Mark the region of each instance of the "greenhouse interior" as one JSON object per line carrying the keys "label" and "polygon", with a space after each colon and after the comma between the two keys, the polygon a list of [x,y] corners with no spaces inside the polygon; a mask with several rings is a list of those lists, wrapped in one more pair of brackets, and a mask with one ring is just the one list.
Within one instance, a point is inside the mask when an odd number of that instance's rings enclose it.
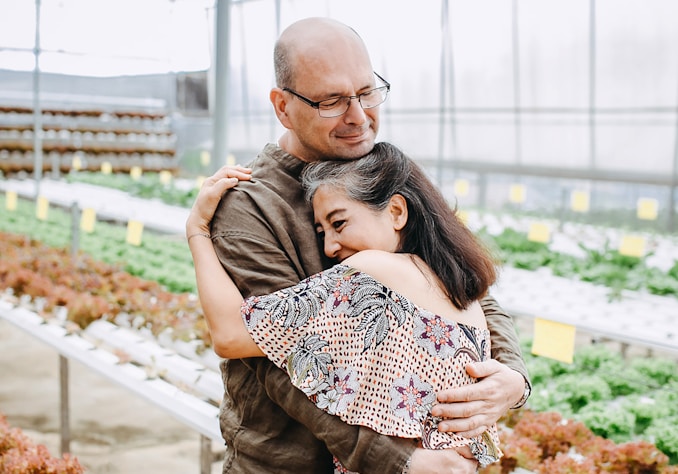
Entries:
{"label": "greenhouse interior", "polygon": [[[504,411],[496,424],[502,456],[478,473],[678,473],[678,3],[673,0],[437,0],[416,3],[375,0],[0,0],[0,289],[0,473],[221,473],[232,447],[224,439],[218,422],[224,406],[223,358],[218,357],[198,292],[194,263],[186,236],[186,220],[205,180],[224,165],[247,165],[269,144],[276,144],[286,130],[276,115],[269,94],[277,85],[272,58],[277,39],[289,25],[309,17],[326,17],[350,26],[364,41],[376,76],[389,85],[386,100],[378,106],[380,123],[377,141],[393,143],[420,166],[459,218],[497,258],[497,278],[488,291],[511,320],[529,378],[527,403]],[[355,97],[367,115],[363,92],[353,91],[348,103]],[[301,98],[320,112],[320,103]],[[262,443],[260,456],[273,456]]]}

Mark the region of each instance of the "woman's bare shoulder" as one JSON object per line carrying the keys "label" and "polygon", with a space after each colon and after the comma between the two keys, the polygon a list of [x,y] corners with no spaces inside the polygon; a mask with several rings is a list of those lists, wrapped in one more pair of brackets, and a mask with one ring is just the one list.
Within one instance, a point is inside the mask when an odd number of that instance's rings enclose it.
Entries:
{"label": "woman's bare shoulder", "polygon": [[344,264],[369,275],[389,288],[396,291],[418,306],[444,318],[480,328],[486,328],[484,315],[478,302],[474,302],[467,310],[461,311],[453,305],[430,268],[411,254],[393,253],[377,250],[366,250],[355,254],[341,262]]}
{"label": "woman's bare shoulder", "polygon": [[410,255],[394,253],[381,250],[363,250],[344,260],[342,264],[349,266],[369,275],[382,282],[387,284],[391,281],[395,275],[400,275],[404,272],[413,270],[414,266]]}

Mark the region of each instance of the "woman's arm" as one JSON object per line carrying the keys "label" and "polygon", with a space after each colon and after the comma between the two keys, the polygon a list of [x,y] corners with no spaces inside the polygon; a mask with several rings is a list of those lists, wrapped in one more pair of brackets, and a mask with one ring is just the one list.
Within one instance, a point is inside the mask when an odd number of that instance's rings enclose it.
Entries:
{"label": "woman's arm", "polygon": [[242,295],[220,263],[210,237],[210,222],[222,195],[228,190],[237,185],[239,179],[249,179],[249,175],[244,168],[224,167],[204,182],[191,210],[186,223],[186,235],[194,263],[198,291],[202,308],[206,318],[215,353],[223,358],[263,357],[264,355],[251,338],[242,319],[240,310],[243,300]]}

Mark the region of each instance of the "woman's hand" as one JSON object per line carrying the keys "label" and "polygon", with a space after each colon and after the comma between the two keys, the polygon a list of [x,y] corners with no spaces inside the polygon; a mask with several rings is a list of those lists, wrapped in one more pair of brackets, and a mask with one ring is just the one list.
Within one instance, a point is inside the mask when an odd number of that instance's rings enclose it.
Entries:
{"label": "woman's hand", "polygon": [[467,446],[462,448],[436,450],[417,448],[412,454],[409,474],[447,474],[451,473],[460,474],[469,474],[476,473],[478,469],[478,463]]}
{"label": "woman's hand", "polygon": [[210,223],[218,205],[224,193],[229,189],[235,187],[240,180],[249,180],[251,177],[251,169],[237,165],[235,166],[224,166],[211,176],[205,179],[197,196],[192,207],[186,222],[186,235],[189,236],[199,233],[210,233]]}

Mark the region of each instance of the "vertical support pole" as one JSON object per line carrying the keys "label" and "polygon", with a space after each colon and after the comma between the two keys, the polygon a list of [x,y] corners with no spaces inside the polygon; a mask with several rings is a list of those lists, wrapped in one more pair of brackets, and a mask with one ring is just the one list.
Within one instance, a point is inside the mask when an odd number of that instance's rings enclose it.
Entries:
{"label": "vertical support pole", "polygon": [[[590,0],[589,11],[590,9],[589,24],[589,108],[588,114],[589,124],[589,161],[590,175],[593,175],[597,165],[597,153],[596,130],[597,126],[596,115],[596,39],[596,0]],[[594,180],[590,194],[590,205],[592,210],[596,205],[596,199],[595,187],[596,183]]]}
{"label": "vertical support pole", "polygon": [[[235,44],[240,43],[242,57],[241,68],[241,84],[242,89],[240,95],[242,100],[242,104],[244,115],[246,143],[252,143],[252,116],[250,108],[250,96],[248,84],[248,56],[246,48],[247,44],[247,40],[244,28],[241,28],[241,39]],[[240,4],[238,9],[240,25],[245,25],[245,20],[244,10]]]}
{"label": "vertical support pole", "polygon": [[628,354],[630,346],[630,344],[625,342],[622,342],[620,345],[620,352],[623,359],[625,360],[628,358]]}
{"label": "vertical support pole", "polygon": [[[513,72],[514,112],[514,132],[515,146],[514,150],[516,162],[518,166],[522,166],[522,109],[521,90],[520,57],[519,27],[518,8],[518,0],[513,0],[512,17],[512,40],[513,62]],[[518,174],[518,182],[522,181],[522,176]]]}
{"label": "vertical support pole", "polygon": [[228,126],[227,122],[228,110],[229,73],[230,51],[230,0],[217,0],[216,13],[215,52],[214,64],[215,72],[215,91],[213,133],[213,148],[211,164],[214,172],[226,163],[228,152]]}
{"label": "vertical support pole", "polygon": [[676,201],[678,198],[677,188],[678,184],[678,177],[676,177],[676,173],[678,173],[676,166],[674,166],[674,175],[672,183],[669,190],[669,197],[667,205],[668,215],[668,222],[667,224],[669,233],[673,233],[676,229]]}
{"label": "vertical support pole", "polygon": [[560,203],[558,213],[558,231],[561,232],[563,231],[564,222],[565,222],[567,214],[569,201],[569,190],[566,188],[562,188],[561,191]]}
{"label": "vertical support pole", "polygon": [[[281,15],[282,11],[281,4],[281,0],[275,0],[274,4],[275,6],[275,26],[276,38],[280,37],[281,29]],[[269,114],[270,118],[269,124],[270,134],[272,138],[272,142],[276,142],[278,138],[275,135],[277,128],[278,123],[279,123],[275,114]],[[272,80],[274,85],[278,86],[274,72]]]}
{"label": "vertical support pole", "polygon": [[40,96],[40,68],[39,64],[40,48],[40,22],[41,0],[35,0],[35,37],[34,54],[33,89],[33,147],[34,169],[35,196],[36,201],[40,194],[40,186],[42,178],[43,166],[42,127],[42,114]]}
{"label": "vertical support pole", "polygon": [[60,389],[60,451],[62,455],[65,453],[70,453],[70,443],[71,439],[70,424],[69,395],[69,366],[68,359],[62,355],[59,355]]}
{"label": "vertical support pole", "polygon": [[675,120],[674,153],[673,160],[671,184],[670,184],[669,189],[667,206],[668,218],[667,225],[669,233],[673,233],[676,229],[676,200],[678,197],[678,115],[677,113]]}
{"label": "vertical support pole", "polygon": [[71,211],[71,255],[72,259],[76,259],[79,248],[80,226],[80,210],[77,202],[73,202],[70,209]]}
{"label": "vertical support pole", "polygon": [[589,35],[589,118],[589,163],[591,171],[595,170],[596,162],[596,123],[595,119],[596,105],[596,0],[590,0]]}
{"label": "vertical support pole", "polygon": [[[452,165],[453,176],[456,176],[457,170],[454,165],[458,158],[457,141],[457,123],[455,75],[455,66],[453,44],[453,35],[450,23],[450,11],[449,0],[441,0],[441,43],[440,66],[439,111],[438,151],[436,173],[437,184],[442,190],[443,184],[445,161],[445,140],[449,129],[450,143],[450,154],[449,161]],[[449,108],[449,128],[445,127],[447,123],[446,113]]]}
{"label": "vertical support pole", "polygon": [[210,474],[211,472],[212,457],[211,444],[211,439],[201,434],[200,437],[200,474]]}
{"label": "vertical support pole", "polygon": [[[60,392],[60,451],[62,455],[70,452],[70,443],[71,439],[70,422],[69,377],[69,362],[67,358],[59,354]],[[76,258],[79,246],[79,223],[80,211],[76,201],[71,206],[71,255],[74,260]]]}
{"label": "vertical support pole", "polygon": [[487,177],[484,172],[480,172],[478,176],[478,186],[479,190],[478,195],[478,207],[482,210],[486,210],[487,202]]}
{"label": "vertical support pole", "polygon": [[443,169],[445,133],[445,125],[446,93],[447,73],[446,69],[447,65],[447,55],[449,23],[448,0],[442,0],[441,7],[441,40],[439,97],[438,101],[439,105],[438,141],[438,145],[436,165],[436,179],[438,187],[442,189],[443,183]]}

